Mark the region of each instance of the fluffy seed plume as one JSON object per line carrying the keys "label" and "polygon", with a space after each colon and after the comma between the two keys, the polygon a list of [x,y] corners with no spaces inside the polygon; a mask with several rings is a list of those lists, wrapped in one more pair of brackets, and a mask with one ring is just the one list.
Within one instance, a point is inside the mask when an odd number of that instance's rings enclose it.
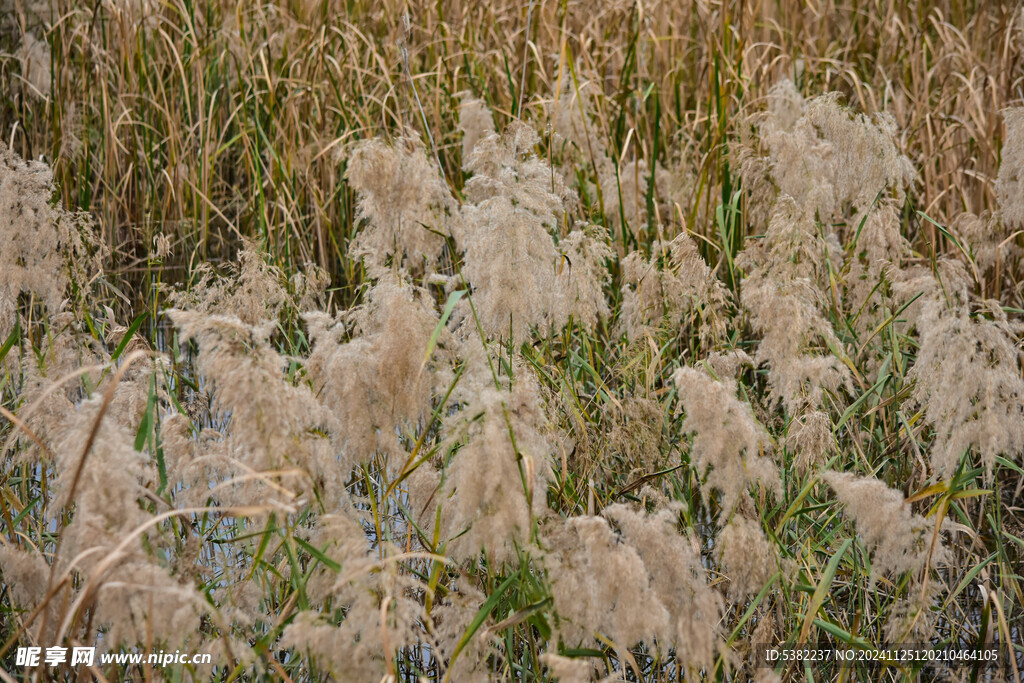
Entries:
{"label": "fluffy seed plume", "polygon": [[557,271],[561,258],[552,238],[564,211],[563,199],[568,196],[568,191],[546,163],[532,152],[539,139],[534,130],[514,122],[502,136],[491,135],[479,141],[465,167],[475,175],[466,182],[466,194],[471,203],[463,207],[463,225],[459,242],[465,253],[465,274],[473,288],[473,296],[484,332],[491,338],[510,338],[515,345],[527,338],[530,328],[548,321],[557,326],[562,324]]}
{"label": "fluffy seed plume", "polygon": [[470,97],[467,93],[463,93],[463,98],[459,107],[459,130],[463,133],[462,152],[462,160],[468,160],[479,141],[495,133],[494,121],[492,112],[482,100]]}
{"label": "fluffy seed plume", "polygon": [[[433,363],[426,363],[424,357],[431,335],[438,323],[429,295],[392,275],[381,279],[368,293],[368,305],[349,312],[345,320],[336,320],[325,314],[313,314],[306,316],[314,346],[306,365],[313,389],[322,405],[327,407],[334,440],[349,466],[368,460],[378,451],[393,455],[401,451],[400,432],[412,430],[429,406],[436,377]],[[350,323],[355,326],[355,334],[350,334]]]}
{"label": "fluffy seed plume", "polygon": [[[676,532],[674,522],[675,513],[669,508],[650,516],[622,505],[612,505],[602,517],[578,517],[567,520],[552,530],[549,538],[552,549],[545,557],[545,564],[553,580],[552,589],[561,637],[568,643],[600,643],[600,637],[610,639],[620,651],[642,641],[676,649],[676,658],[688,668],[701,668],[711,664],[718,647],[717,625],[722,609],[721,597],[707,586],[704,569],[690,541]],[[621,537],[616,534],[609,521],[618,527]],[[605,581],[607,576],[616,576],[616,581]]]}
{"label": "fluffy seed plume", "polygon": [[716,553],[724,572],[730,579],[729,596],[734,600],[741,600],[762,590],[777,566],[777,554],[774,548],[769,542],[759,524],[741,515],[735,515],[723,529],[717,540]]}
{"label": "fluffy seed plume", "polygon": [[1003,115],[1006,133],[1002,149],[1001,160],[995,187],[1003,222],[1007,227],[1018,228],[1024,225],[1024,151],[1024,107],[1015,107],[1004,110]]}
{"label": "fluffy seed plume", "polygon": [[622,261],[623,300],[619,325],[631,341],[660,328],[676,331],[689,326],[697,326],[704,340],[718,338],[724,331],[724,318],[727,301],[725,289],[701,257],[692,238],[683,232],[668,244],[655,243],[650,260],[638,252],[629,253]]}
{"label": "fluffy seed plume", "polygon": [[415,272],[431,269],[444,249],[445,236],[451,233],[448,212],[451,208],[452,199],[435,166],[418,140],[402,137],[389,144],[378,138],[359,143],[349,159],[346,177],[351,185],[359,194],[358,217],[365,222],[365,227],[356,237],[353,244],[353,255],[361,256],[375,266],[382,266],[389,255]]}
{"label": "fluffy seed plume", "polygon": [[[788,195],[801,204],[812,207],[823,219],[848,210],[865,211],[880,193],[891,189],[901,203],[904,183],[914,174],[909,161],[899,153],[894,143],[895,124],[891,116],[880,114],[871,119],[840,105],[838,92],[802,101],[790,86],[777,87],[771,100],[771,113],[760,128],[761,136],[770,153],[772,177],[781,194]],[[794,121],[798,108],[803,111]]]}
{"label": "fluffy seed plume", "polygon": [[827,472],[821,476],[830,486],[855,522],[857,530],[870,550],[872,559],[872,575],[877,576],[891,571],[897,574],[916,570],[944,561],[947,552],[940,542],[932,550],[931,543],[934,524],[914,513],[904,501],[902,494],[874,477],[862,477],[849,473]]}
{"label": "fluffy seed plume", "polygon": [[55,190],[51,170],[42,162],[26,162],[0,141],[0,274],[0,340],[6,339],[15,325],[18,298],[21,293],[30,293],[38,297],[52,316],[58,312],[72,282],[84,288],[99,270],[103,253],[96,241],[91,221],[86,214],[74,214],[50,203]]}
{"label": "fluffy seed plume", "polygon": [[778,202],[764,239],[748,247],[737,260],[737,264],[748,272],[741,295],[743,305],[751,315],[754,328],[762,335],[755,358],[758,363],[767,362],[770,371],[769,378],[774,402],[782,401],[791,414],[799,414],[806,409],[821,406],[824,390],[834,392],[849,381],[849,371],[835,355],[815,351],[815,345],[838,350],[841,345],[830,324],[821,311],[825,289],[818,284],[827,280],[825,263],[831,256],[832,248],[817,235],[813,218],[789,197],[784,196]]}
{"label": "fluffy seed plume", "polygon": [[255,240],[245,239],[237,255],[237,261],[227,264],[222,272],[215,271],[209,263],[200,264],[195,270],[198,279],[188,289],[173,289],[167,298],[171,305],[180,309],[214,315],[235,316],[245,324],[254,326],[277,320],[285,309],[295,311],[317,305],[330,281],[327,273],[315,265],[308,264],[306,270],[295,274],[290,281],[281,270],[270,262],[270,257]]}
{"label": "fluffy seed plume", "polygon": [[551,317],[560,322],[573,316],[589,329],[593,329],[600,319],[608,318],[609,308],[603,289],[611,277],[605,263],[613,254],[607,243],[607,235],[603,229],[592,226],[575,229],[558,244],[562,257],[557,278],[561,309]]}
{"label": "fluffy seed plume", "polygon": [[549,458],[553,450],[545,434],[546,419],[543,412],[536,382],[523,372],[512,390],[484,389],[476,401],[451,421],[448,430],[455,435],[468,430],[468,441],[454,456],[443,492],[451,513],[446,522],[447,536],[452,537],[462,534],[451,544],[449,553],[458,558],[474,558],[483,548],[491,562],[499,564],[514,557],[516,547],[524,544],[530,537],[533,519],[542,515],[546,509],[545,488],[550,476]]}
{"label": "fluffy seed plume", "polygon": [[723,509],[732,510],[749,487],[758,483],[776,491],[781,490],[781,481],[777,470],[771,460],[761,456],[762,449],[770,446],[768,434],[753,416],[750,406],[736,398],[737,384],[730,376],[716,380],[706,368],[686,367],[676,371],[673,378],[685,416],[682,426],[684,432],[694,434],[690,458],[699,472],[708,471],[705,486],[723,493]]}
{"label": "fluffy seed plume", "polygon": [[989,315],[971,315],[968,305],[947,307],[937,284],[926,294],[920,322],[921,343],[916,362],[908,376],[915,384],[913,398],[924,409],[926,418],[935,430],[935,439],[931,447],[932,468],[943,477],[951,477],[962,457],[971,449],[979,455],[990,479],[998,455],[1019,459],[1024,449],[1024,380],[1021,376],[1021,354],[1013,341],[1019,337],[1019,326],[1011,324],[1002,308],[996,302],[988,305]]}

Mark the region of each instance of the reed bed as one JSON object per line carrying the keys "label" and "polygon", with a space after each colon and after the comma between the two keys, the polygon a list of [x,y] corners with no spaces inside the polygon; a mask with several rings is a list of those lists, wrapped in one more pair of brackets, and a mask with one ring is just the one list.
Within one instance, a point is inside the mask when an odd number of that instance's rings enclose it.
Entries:
{"label": "reed bed", "polygon": [[[1024,661],[1024,383],[1021,346],[1024,329],[1024,10],[1001,2],[455,2],[0,0],[0,676],[5,680],[585,681],[1018,680]],[[760,661],[763,648],[823,647],[860,650],[898,645],[999,650],[994,662]],[[18,648],[83,646],[109,653],[210,652],[211,664],[19,665]]]}

